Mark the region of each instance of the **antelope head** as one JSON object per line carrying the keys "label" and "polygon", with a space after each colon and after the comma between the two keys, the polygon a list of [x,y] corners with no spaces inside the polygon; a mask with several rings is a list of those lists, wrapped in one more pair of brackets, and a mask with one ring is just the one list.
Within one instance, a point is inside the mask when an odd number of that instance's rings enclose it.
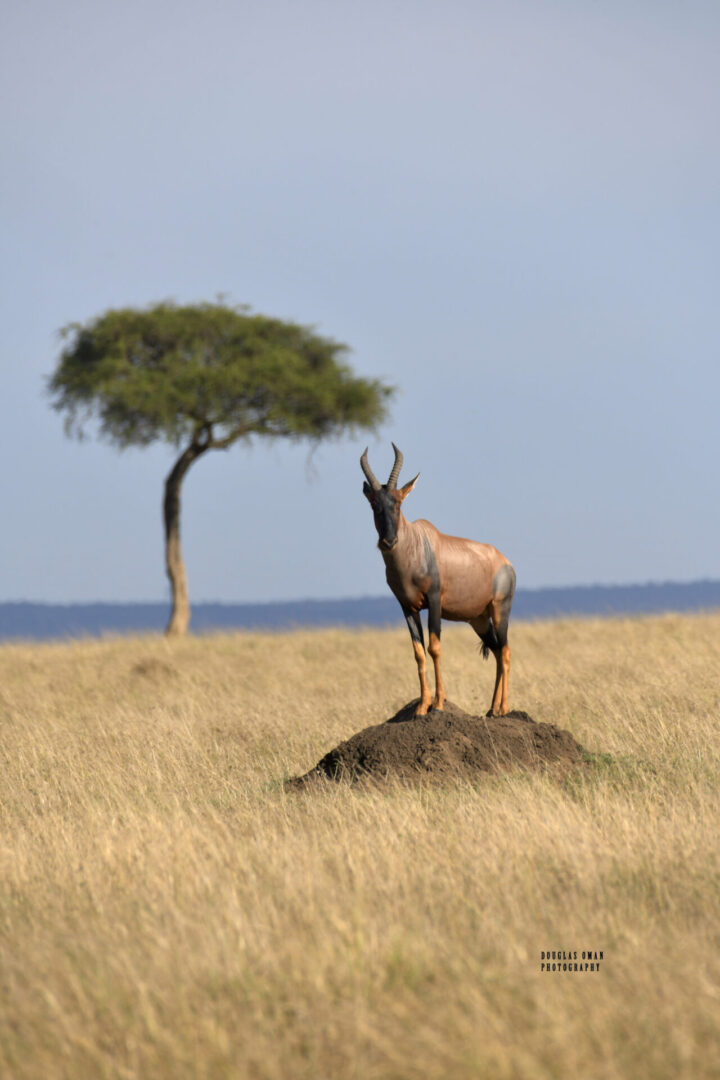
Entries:
{"label": "antelope head", "polygon": [[403,454],[392,442],[395,458],[387,483],[381,485],[370,468],[367,457],[367,447],[359,460],[366,479],[363,485],[363,491],[373,510],[375,526],[379,537],[378,548],[385,553],[392,551],[398,541],[398,526],[401,515],[401,504],[413,488],[420,474],[399,489],[397,485],[403,462]]}

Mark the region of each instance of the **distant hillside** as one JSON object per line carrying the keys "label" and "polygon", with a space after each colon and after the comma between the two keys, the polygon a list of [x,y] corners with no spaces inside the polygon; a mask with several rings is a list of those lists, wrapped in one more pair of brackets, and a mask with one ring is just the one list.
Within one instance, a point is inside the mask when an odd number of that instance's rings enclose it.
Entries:
{"label": "distant hillside", "polygon": [[[517,618],[532,619],[575,615],[596,616],[668,612],[682,612],[720,608],[720,581],[689,582],[619,586],[586,586],[518,590],[512,614]],[[311,600],[256,604],[194,603],[192,610],[192,629],[197,632],[219,629],[251,629],[278,630],[296,627],[402,625],[402,615],[396,600],[389,594],[385,596],[336,600]],[[56,605],[20,602],[0,604],[0,639],[24,638],[36,640],[116,633],[163,631],[170,607],[167,603],[112,604],[108,603]]]}

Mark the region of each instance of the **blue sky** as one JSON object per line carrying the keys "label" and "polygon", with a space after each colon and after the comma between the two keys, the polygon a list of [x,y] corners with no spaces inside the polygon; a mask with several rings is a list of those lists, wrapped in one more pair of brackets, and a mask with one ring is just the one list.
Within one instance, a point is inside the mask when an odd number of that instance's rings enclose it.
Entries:
{"label": "blue sky", "polygon": [[[524,586],[720,578],[718,294],[720,262],[720,7],[713,3],[467,2],[186,2],[29,2],[5,6],[0,33],[3,246],[1,335],[4,528],[0,540],[0,600],[151,600],[166,597],[159,499],[174,451],[163,446],[120,453],[92,438],[81,444],[68,440],[42,389],[58,355],[57,328],[116,306],[212,299],[219,293],[267,314],[298,320],[350,345],[354,369],[400,386],[391,421],[369,449],[378,476],[390,470],[392,438],[405,453],[407,476],[422,474],[405,510],[449,532],[493,542],[512,559]],[[358,464],[364,438],[321,446],[308,466],[308,448],[277,443],[209,455],[193,468],[184,487],[183,541],[192,599],[233,601],[380,594],[387,588]]]}

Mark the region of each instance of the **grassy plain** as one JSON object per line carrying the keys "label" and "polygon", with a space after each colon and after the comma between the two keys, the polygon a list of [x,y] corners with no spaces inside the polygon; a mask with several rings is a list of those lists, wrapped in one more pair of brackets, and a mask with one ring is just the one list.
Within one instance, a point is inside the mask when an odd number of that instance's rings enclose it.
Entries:
{"label": "grassy plain", "polygon": [[[303,794],[285,794],[281,780],[310,768],[323,753],[361,728],[386,718],[416,693],[415,667],[405,630],[215,635],[172,643],[157,637],[0,647],[0,1077],[52,1080],[190,1078],[413,1080],[718,1077],[720,1068],[720,615],[515,624],[511,705],[568,728],[595,758],[579,776],[519,774],[421,788],[398,783],[374,790],[337,785]],[[487,708],[493,679],[467,627],[448,627],[444,634],[448,696],[470,712]],[[541,950],[604,951],[597,973],[541,973]]]}

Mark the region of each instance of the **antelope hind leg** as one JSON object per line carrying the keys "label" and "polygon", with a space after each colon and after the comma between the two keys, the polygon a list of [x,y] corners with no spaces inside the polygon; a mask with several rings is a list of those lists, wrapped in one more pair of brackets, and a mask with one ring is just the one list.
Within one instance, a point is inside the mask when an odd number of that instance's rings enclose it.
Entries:
{"label": "antelope hind leg", "polygon": [[510,564],[505,564],[497,572],[493,582],[494,594],[491,603],[492,621],[496,639],[496,648],[497,678],[491,711],[493,715],[506,715],[509,710],[509,698],[510,648],[508,644],[508,629],[509,619],[515,587],[515,572]]}
{"label": "antelope hind leg", "polygon": [[496,677],[491,705],[486,715],[490,716],[496,713],[496,701],[499,705],[501,697],[502,670],[500,660],[500,651],[495,629],[490,620],[490,605],[482,615],[470,621],[472,627],[481,640],[483,657],[487,658],[491,652],[496,660]]}
{"label": "antelope hind leg", "polygon": [[503,714],[502,703],[504,684],[502,662],[501,658],[502,654],[501,650],[496,648],[492,650],[496,663],[496,677],[491,706],[488,712],[487,716],[495,716]]}

